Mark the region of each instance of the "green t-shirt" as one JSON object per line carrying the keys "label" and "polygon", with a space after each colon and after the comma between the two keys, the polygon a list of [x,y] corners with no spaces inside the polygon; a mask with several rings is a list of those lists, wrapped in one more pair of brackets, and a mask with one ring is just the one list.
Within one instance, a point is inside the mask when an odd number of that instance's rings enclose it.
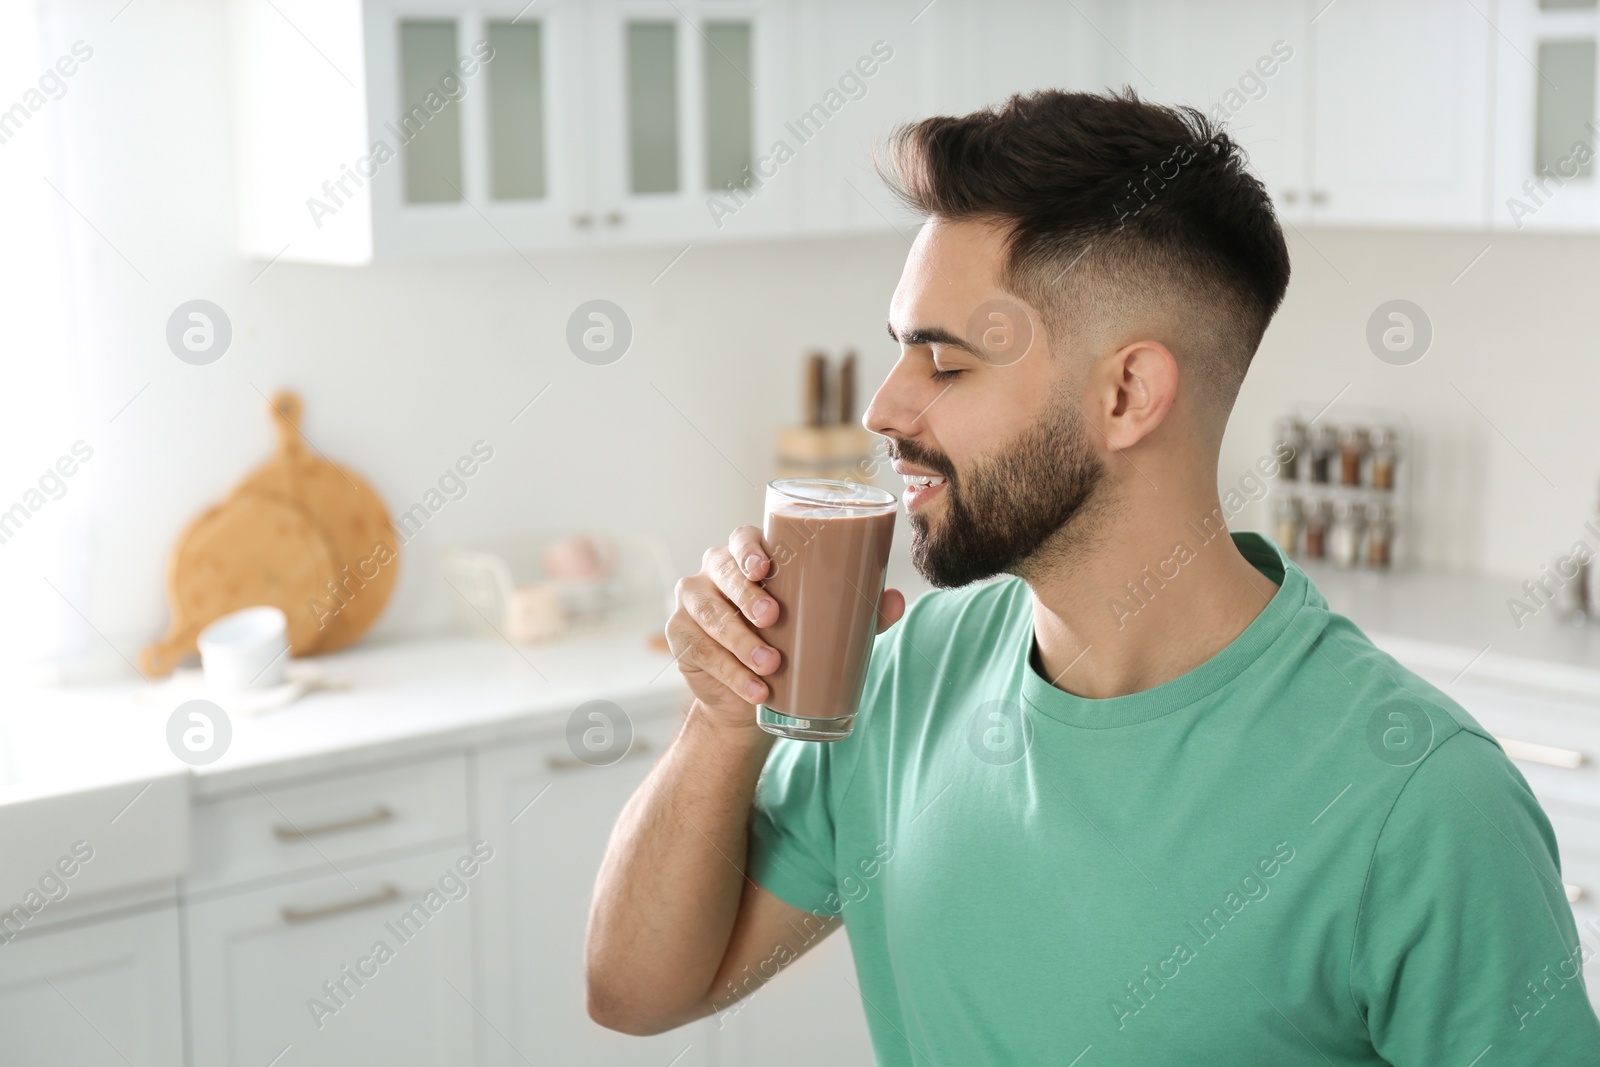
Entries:
{"label": "green t-shirt", "polygon": [[761,776],[751,822],[749,875],[793,907],[844,916],[879,1065],[1212,1065],[1574,1066],[1600,1064],[1600,1028],[1581,973],[1594,950],[1580,940],[1562,885],[1555,836],[1525,781],[1489,734],[1448,697],[1399,665],[1329,606],[1302,570],[1257,534],[1234,534],[1239,550],[1281,587],[1248,629],[1212,659],[1174,681],[1131,695],[1091,701],[1054,688],[1034,667],[1030,589],[1016,577],[923,596],[876,642],[854,734],[832,744],[778,740]]}

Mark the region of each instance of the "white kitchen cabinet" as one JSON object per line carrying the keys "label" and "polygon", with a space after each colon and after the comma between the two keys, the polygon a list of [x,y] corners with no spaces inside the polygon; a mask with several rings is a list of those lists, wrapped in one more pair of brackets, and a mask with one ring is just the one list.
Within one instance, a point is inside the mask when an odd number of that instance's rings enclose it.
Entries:
{"label": "white kitchen cabinet", "polygon": [[590,65],[585,93],[587,145],[599,241],[614,244],[703,241],[792,234],[799,226],[799,197],[795,184],[777,179],[784,168],[784,153],[776,150],[793,102],[790,88],[793,71],[788,55],[792,4],[776,0],[607,0],[587,6]]}
{"label": "white kitchen cabinet", "polygon": [[529,1061],[562,1064],[605,1064],[609,1067],[706,1067],[717,1062],[712,1051],[713,1023],[704,1020],[646,1039],[606,1030],[587,1017],[583,959],[587,917],[601,858],[618,813],[677,728],[677,705],[663,701],[652,707],[625,706],[636,736],[627,756],[603,767],[577,760],[563,735],[486,749],[478,756],[478,835],[495,845],[498,860],[483,872],[479,936],[484,977],[485,1064],[508,1067]]}
{"label": "white kitchen cabinet", "polygon": [[169,906],[145,913],[26,934],[0,946],[0,1062],[19,1065],[51,1064],[69,1067],[166,1067],[184,1062],[180,976],[180,942],[176,907]]}
{"label": "white kitchen cabinet", "polygon": [[1498,6],[1496,143],[1492,216],[1496,230],[1591,230],[1600,224],[1600,197],[1593,159],[1600,146],[1600,134],[1596,130],[1596,50],[1600,37],[1600,7],[1544,9],[1536,0],[1501,0]]}
{"label": "white kitchen cabinet", "polygon": [[488,0],[233,0],[240,236],[244,252],[256,257],[352,264],[399,256],[540,250],[601,244],[694,241],[791,233],[798,227],[798,189],[790,182],[751,190],[747,170],[764,170],[791,103],[785,43],[791,6],[786,0],[609,0],[605,2]]}
{"label": "white kitchen cabinet", "polygon": [[505,0],[231,0],[240,247],[248,256],[357,265],[380,257],[574,246],[593,242],[586,220],[590,193],[582,155],[583,6],[575,0],[546,0],[535,7]]}
{"label": "white kitchen cabinet", "polygon": [[819,1063],[843,1067],[870,1067],[874,1062],[870,1034],[846,929],[841,927],[786,966],[775,978],[717,1018],[720,1063],[742,1067],[810,1067]]}
{"label": "white kitchen cabinet", "polygon": [[1451,0],[1342,0],[1323,9],[1310,23],[1313,90],[1310,221],[1319,224],[1477,228],[1488,225],[1492,142],[1490,132],[1494,33],[1479,5]]}
{"label": "white kitchen cabinet", "polygon": [[1310,216],[1310,77],[1313,64],[1308,34],[1310,12],[1305,4],[1268,0],[1220,0],[1202,5],[1173,0],[1148,0],[1125,8],[1128,38],[1121,80],[1135,87],[1145,98],[1168,104],[1190,106],[1223,123],[1248,156],[1252,168],[1271,194],[1281,218],[1303,223]]}
{"label": "white kitchen cabinet", "polygon": [[476,1063],[475,1040],[480,996],[474,974],[471,916],[487,872],[505,859],[498,852],[469,877],[458,872],[457,862],[473,854],[464,839],[456,845],[370,865],[343,863],[325,873],[187,906],[191,1061],[199,1067],[257,1067],[278,1061],[300,1065],[386,1064],[390,1067],[467,1067]]}
{"label": "white kitchen cabinet", "polygon": [[487,1064],[511,1066],[538,1049],[554,1063],[597,1063],[651,1067],[717,1064],[721,1067],[807,1067],[814,1064],[870,1064],[873,1056],[847,938],[837,931],[733,1010],[654,1037],[638,1038],[606,1030],[589,1020],[584,1002],[583,949],[587,918],[599,864],[616,817],[680,724],[676,703],[626,708],[637,734],[629,755],[607,766],[590,766],[575,758],[565,735],[482,751],[478,761],[480,834],[502,850],[507,861],[485,871],[480,934],[484,965]]}

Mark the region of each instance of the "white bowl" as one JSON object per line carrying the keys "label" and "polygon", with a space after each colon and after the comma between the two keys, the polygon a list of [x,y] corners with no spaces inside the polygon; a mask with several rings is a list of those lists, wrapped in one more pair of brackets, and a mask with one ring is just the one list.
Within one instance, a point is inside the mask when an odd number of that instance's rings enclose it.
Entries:
{"label": "white bowl", "polygon": [[272,606],[260,606],[240,610],[217,619],[204,628],[198,636],[198,644],[206,686],[219,690],[234,690],[268,688],[283,683],[288,657],[287,621],[283,610]]}

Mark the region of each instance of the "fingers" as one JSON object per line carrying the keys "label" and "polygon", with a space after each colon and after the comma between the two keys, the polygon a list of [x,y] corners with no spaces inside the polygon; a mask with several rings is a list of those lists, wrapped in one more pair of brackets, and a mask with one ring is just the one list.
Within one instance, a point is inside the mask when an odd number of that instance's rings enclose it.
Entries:
{"label": "fingers", "polygon": [[[777,603],[758,582],[750,580],[731,549],[718,546],[707,551],[703,559],[703,573],[709,575],[721,591],[751,623],[757,626],[769,626],[776,622],[779,612]],[[760,549],[745,553],[747,557],[760,555]],[[767,565],[763,562],[759,571],[764,572]]]}
{"label": "fingers", "polygon": [[754,702],[766,698],[766,687],[758,675],[775,669],[781,661],[778,653],[763,642],[709,577],[702,574],[680,580],[676,592],[679,607],[667,627],[668,640],[683,667],[705,670],[742,698]]}
{"label": "fingers", "polygon": [[770,575],[770,554],[762,536],[761,528],[746,524],[737,528],[731,532],[727,550],[742,574],[747,578],[758,581]]}
{"label": "fingers", "polygon": [[907,606],[904,594],[896,589],[885,589],[879,601],[878,610],[878,624],[877,631],[881,633],[903,617]]}

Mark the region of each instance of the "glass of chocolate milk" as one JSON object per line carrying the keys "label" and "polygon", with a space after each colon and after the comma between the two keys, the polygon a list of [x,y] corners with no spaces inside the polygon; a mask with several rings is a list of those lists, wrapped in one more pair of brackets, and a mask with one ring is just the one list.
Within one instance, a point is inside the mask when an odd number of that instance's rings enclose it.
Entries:
{"label": "glass of chocolate milk", "polygon": [[782,655],[779,669],[763,678],[770,688],[769,699],[757,708],[758,725],[769,733],[796,739],[824,741],[846,738],[852,730],[877,629],[877,605],[883,590],[898,498],[882,489],[850,482],[816,478],[785,478],[767,484],[764,534],[773,568],[762,584],[779,606],[777,622],[761,629],[765,640]]}

